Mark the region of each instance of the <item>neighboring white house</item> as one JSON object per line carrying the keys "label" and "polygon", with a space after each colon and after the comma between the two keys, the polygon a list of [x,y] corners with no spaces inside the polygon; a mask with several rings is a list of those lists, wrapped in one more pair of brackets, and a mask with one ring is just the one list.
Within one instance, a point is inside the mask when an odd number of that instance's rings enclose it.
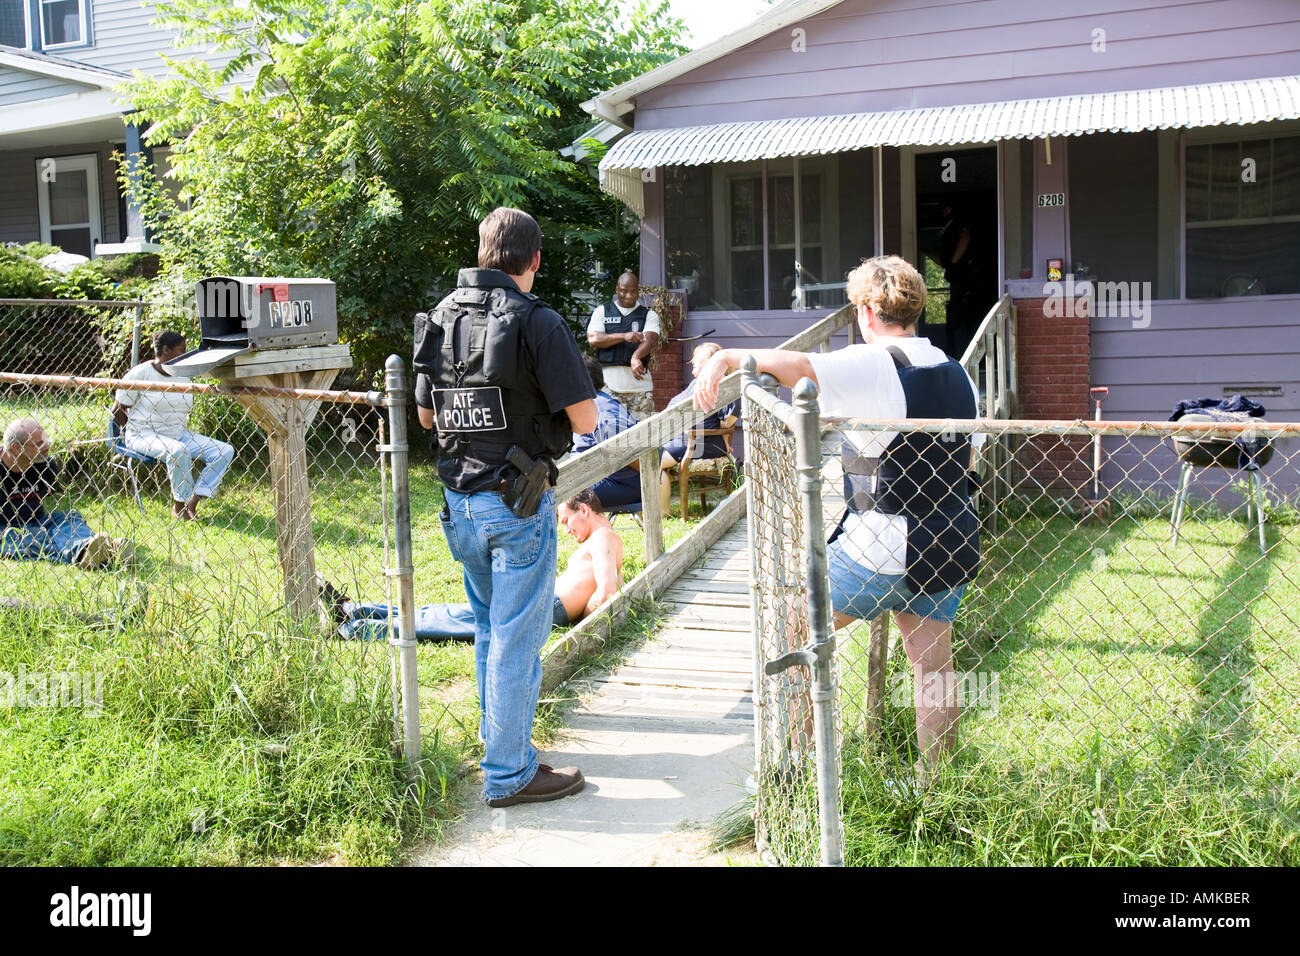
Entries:
{"label": "neighboring white house", "polygon": [[[160,53],[176,53],[174,32],[153,26],[157,5],[151,0],[0,0],[0,242],[47,242],[86,256],[151,250],[140,217],[121,193],[112,154],[150,153],[140,144],[140,132],[130,121],[130,105],[113,91],[137,70],[156,76],[168,72]],[[200,50],[184,51],[216,65],[228,61],[229,55]]]}

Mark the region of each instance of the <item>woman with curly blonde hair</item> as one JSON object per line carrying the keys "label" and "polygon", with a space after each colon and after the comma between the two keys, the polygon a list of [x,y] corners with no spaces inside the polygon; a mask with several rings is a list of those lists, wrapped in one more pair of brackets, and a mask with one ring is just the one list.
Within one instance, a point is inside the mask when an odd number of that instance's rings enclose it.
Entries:
{"label": "woman with curly blonde hair", "polygon": [[[968,434],[877,431],[859,432],[843,451],[849,510],[827,549],[831,601],[837,628],[890,611],[899,628],[915,675],[919,783],[924,785],[942,756],[955,748],[957,713],[950,630],[965,587],[975,576],[979,564],[978,521],[970,500],[967,475],[972,437]],[[715,354],[699,375],[695,395],[696,408],[711,408],[721,379],[752,354],[758,367],[791,388],[806,376],[817,386],[822,417],[846,419],[976,419],[979,395],[964,369],[926,339],[916,336],[917,323],[926,301],[925,282],[915,268],[896,255],[866,259],[848,275],[847,294],[856,311],[862,342],[828,354],[724,349]]]}

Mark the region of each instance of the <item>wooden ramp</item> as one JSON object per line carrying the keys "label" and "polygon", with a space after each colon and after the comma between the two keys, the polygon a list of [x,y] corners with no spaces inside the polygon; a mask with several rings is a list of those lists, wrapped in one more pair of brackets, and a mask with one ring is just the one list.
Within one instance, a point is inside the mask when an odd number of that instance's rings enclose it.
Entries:
{"label": "wooden ramp", "polygon": [[741,519],[657,597],[667,614],[651,638],[611,673],[592,682],[591,691],[571,714],[561,742],[540,759],[554,766],[577,765],[588,781],[582,794],[551,803],[491,810],[480,804],[452,837],[450,845],[416,856],[419,865],[663,865],[726,862],[707,853],[707,823],[748,796],[753,763],[753,668],[745,521]]}
{"label": "wooden ramp", "polygon": [[706,552],[705,557],[665,589],[657,599],[666,612],[656,635],[620,668],[595,682],[595,691],[574,716],[642,720],[696,720],[752,732],[753,710],[752,689],[753,671],[745,522],[741,521]]}

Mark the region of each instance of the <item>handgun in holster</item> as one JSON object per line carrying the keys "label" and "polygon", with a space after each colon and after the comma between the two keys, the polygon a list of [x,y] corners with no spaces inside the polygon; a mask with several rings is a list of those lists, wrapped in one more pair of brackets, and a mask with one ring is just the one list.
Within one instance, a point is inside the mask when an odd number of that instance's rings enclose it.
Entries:
{"label": "handgun in holster", "polygon": [[532,459],[517,446],[512,446],[507,455],[507,461],[521,473],[517,478],[507,481],[507,486],[501,493],[503,501],[515,516],[523,518],[530,517],[537,513],[542,498],[550,487],[551,468],[545,459]]}

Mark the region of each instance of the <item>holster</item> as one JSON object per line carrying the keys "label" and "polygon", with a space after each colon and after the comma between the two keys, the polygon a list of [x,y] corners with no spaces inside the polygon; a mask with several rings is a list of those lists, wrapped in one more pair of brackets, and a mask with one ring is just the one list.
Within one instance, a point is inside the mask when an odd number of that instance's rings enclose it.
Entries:
{"label": "holster", "polygon": [[517,517],[526,518],[536,514],[542,498],[550,486],[551,468],[545,459],[532,459],[517,446],[512,446],[507,454],[507,461],[521,473],[518,477],[507,482],[506,488],[501,491],[502,500]]}

